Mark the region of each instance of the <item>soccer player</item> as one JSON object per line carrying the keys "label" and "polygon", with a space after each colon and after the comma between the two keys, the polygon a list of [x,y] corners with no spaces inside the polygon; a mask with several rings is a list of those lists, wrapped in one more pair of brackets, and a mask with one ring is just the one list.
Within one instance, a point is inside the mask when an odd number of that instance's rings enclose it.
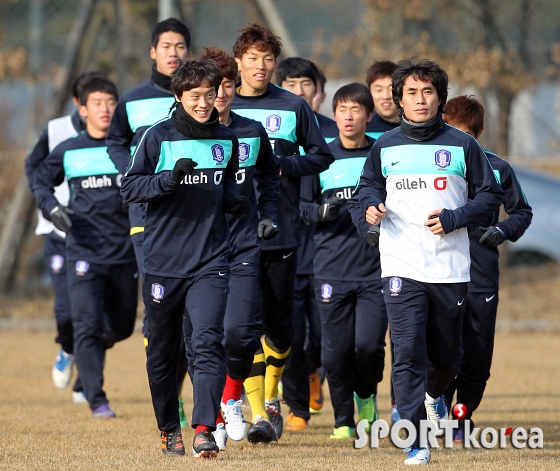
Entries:
{"label": "soccer player", "polygon": [[[366,82],[368,86],[374,102],[375,110],[372,119],[367,125],[366,134],[375,139],[379,138],[383,133],[391,130],[400,125],[401,117],[398,109],[393,101],[392,92],[392,76],[397,68],[396,63],[389,61],[375,61],[368,69],[366,73]],[[393,423],[400,419],[395,399],[393,385],[391,379],[391,420]],[[393,356],[393,345],[391,341],[391,364]]]}
{"label": "soccer player", "polygon": [[[39,235],[45,235],[45,252],[55,297],[54,308],[57,327],[57,336],[55,341],[61,345],[52,370],[52,376],[53,382],[58,389],[65,389],[69,384],[72,377],[74,361],[73,352],[73,334],[72,319],[67,284],[66,254],[65,233],[57,228],[38,211],[38,222],[35,233]],[[25,172],[31,189],[35,172],[40,165],[54,149],[59,144],[85,130],[86,123],[79,113],[79,94],[84,84],[93,79],[107,76],[100,72],[84,72],[78,76],[72,85],[72,101],[77,109],[71,114],[58,118],[49,121],[31,152],[25,161]],[[73,402],[77,404],[87,403],[79,376],[77,378],[72,391]],[[55,197],[63,205],[67,205],[69,198],[68,183],[65,181],[55,188]]]}
{"label": "soccer player", "polygon": [[[432,61],[410,59],[400,64],[393,76],[393,98],[402,115],[401,126],[382,135],[375,143],[366,161],[360,181],[359,202],[367,223],[380,226],[379,245],[384,295],[394,348],[393,384],[401,418],[410,420],[419,432],[419,422],[427,417],[437,422],[448,417],[443,394],[457,373],[467,283],[470,279],[470,262],[467,226],[476,223],[497,210],[503,199],[503,192],[484,153],[474,138],[445,124],[441,113],[447,98],[448,77],[444,70]],[[420,447],[418,436],[405,459],[405,464],[428,464],[430,457],[429,449]]]}
{"label": "soccer player", "polygon": [[[471,280],[468,285],[462,337],[463,356],[459,373],[446,392],[446,401],[450,406],[455,392],[457,393],[457,402],[466,405],[466,415],[459,420],[459,428],[454,429],[454,439],[461,443],[464,438],[464,420],[471,420],[472,414],[480,404],[489,377],[493,351],[499,285],[498,246],[507,240],[516,241],[522,236],[532,221],[532,211],[510,165],[494,154],[485,150],[486,155],[504,191],[504,208],[509,217],[505,221],[498,222],[499,213],[497,211],[469,227],[471,266],[470,272]],[[448,124],[457,128],[478,139],[484,128],[484,108],[473,96],[459,96],[448,101],[443,112],[443,118]]]}
{"label": "soccer player", "polygon": [[[281,160],[281,181],[278,217],[279,233],[272,241],[264,241],[260,259],[263,339],[262,343],[263,351],[256,354],[251,374],[244,384],[251,407],[254,421],[257,416],[265,417],[268,412],[278,439],[282,435],[283,423],[278,396],[278,386],[290,348],[293,336],[292,316],[294,283],[297,264],[297,249],[301,242],[299,214],[300,177],[319,173],[327,168],[333,160],[310,107],[303,99],[271,83],[281,49],[281,42],[268,28],[257,24],[252,24],[242,30],[233,47],[234,56],[238,64],[241,81],[231,107],[237,114],[260,121],[267,132],[275,153]],[[306,154],[300,156],[300,145]],[[266,380],[262,382],[266,371]],[[252,431],[250,427],[248,437]]]}
{"label": "soccer player", "polygon": [[[140,138],[146,129],[160,120],[167,118],[175,101],[170,88],[172,72],[178,68],[180,62],[190,57],[191,34],[187,26],[178,19],[170,18],[158,23],[152,31],[150,57],[153,62],[151,79],[125,92],[119,101],[107,137],[107,144],[111,158],[121,173],[125,173],[131,158],[131,154],[137,145]],[[130,232],[137,261],[139,273],[143,273],[142,247],[145,216],[145,203],[129,205]],[[182,427],[186,427],[187,420],[183,410],[183,401],[180,395],[184,378],[188,369],[184,349],[181,351],[178,372],[179,379],[178,392]],[[144,345],[148,346],[149,328],[145,315],[143,325]]]}
{"label": "soccer player", "polygon": [[[103,371],[105,360],[105,349],[128,337],[133,333],[137,303],[137,272],[132,245],[128,233],[128,213],[119,192],[122,176],[108,156],[105,138],[118,97],[115,85],[107,78],[98,78],[85,83],[80,92],[80,115],[86,120],[86,130],[58,145],[36,171],[33,186],[33,193],[41,210],[49,215],[55,227],[67,234],[67,277],[74,333],[74,355],[77,367],[93,417],[108,418],[115,417],[103,388]],[[55,197],[53,189],[65,179],[69,181],[70,193],[69,207],[65,208]],[[111,329],[104,333],[105,320]]]}
{"label": "soccer player", "polygon": [[228,244],[230,235],[225,217],[226,212],[245,219],[251,211],[249,200],[239,195],[235,175],[238,169],[238,141],[233,131],[220,124],[214,102],[223,78],[216,62],[209,60],[193,61],[188,59],[173,73],[171,85],[177,104],[171,118],[160,121],[145,132],[136,148],[130,168],[124,177],[121,192],[129,203],[148,203],[143,246],[144,258],[143,297],[148,319],[150,336],[147,351],[147,369],[154,410],[162,441],[162,451],[166,454],[184,454],[178,407],[177,376],[183,318],[188,315],[192,330],[194,408],[191,422],[195,432],[192,449],[195,457],[205,458],[216,457],[219,451],[213,436],[225,379],[223,325],[229,288]]}
{"label": "soccer player", "polygon": [[[240,195],[247,197],[251,204],[251,210],[248,218],[240,219],[230,215],[226,216],[231,231],[229,260],[230,268],[229,292],[224,322],[226,372],[226,380],[220,407],[223,415],[219,414],[215,438],[221,450],[225,449],[227,436],[238,442],[245,437],[246,427],[241,408],[241,393],[244,382],[250,374],[255,352],[261,347],[256,331],[256,313],[260,301],[259,282],[259,265],[261,240],[270,240],[278,234],[277,218],[280,176],[280,162],[274,155],[266,132],[259,122],[245,118],[231,111],[231,106],[235,93],[235,83],[238,72],[237,62],[222,49],[206,48],[202,59],[212,59],[219,65],[223,78],[216,97],[215,106],[218,111],[220,122],[236,133],[239,143],[239,170],[237,174],[237,182]],[[274,429],[266,416],[256,420],[252,427],[251,440],[266,441],[275,439]],[[193,353],[189,347],[189,357]]]}
{"label": "soccer player", "polygon": [[[306,194],[302,189],[302,199],[308,202],[303,213],[309,222],[316,223],[314,267],[316,296],[321,317],[322,333],[322,360],[328,380],[335,417],[335,425],[331,439],[353,438],[355,432],[354,411],[354,397],[358,406],[360,420],[367,419],[370,424],[377,418],[375,399],[378,384],[383,377],[385,337],[387,326],[387,317],[382,294],[378,249],[371,246],[359,236],[352,223],[347,204],[358,182],[365,160],[375,141],[366,135],[366,127],[374,110],[373,100],[366,86],[357,82],[339,88],[333,99],[333,109],[335,121],[339,130],[339,137],[329,144],[336,161],[319,176],[318,191],[314,194]],[[343,202],[338,210],[334,212],[329,202],[333,197]]]}
{"label": "soccer player", "polygon": [[[310,410],[319,411],[323,404],[322,387],[317,369],[320,365],[320,347],[317,358],[308,358],[305,350],[306,334],[306,322],[308,322],[311,341],[320,344],[320,318],[315,299],[313,269],[314,242],[313,237],[316,225],[312,224],[303,227],[301,246],[298,250],[298,258],[294,292],[294,300],[293,319],[294,335],[291,348],[282,377],[283,399],[290,408],[290,414],[287,420],[286,430],[304,430],[310,417]],[[299,57],[292,57],[279,62],[276,74],[277,84],[302,98],[312,107],[319,88],[319,71],[313,62]],[[339,133],[333,120],[314,112],[326,142],[332,141]],[[301,192],[306,186],[315,186],[316,176],[306,176],[301,178]],[[312,386],[314,390],[312,395],[310,390]],[[301,149],[301,153],[306,153]]]}
{"label": "soccer player", "polygon": [[368,68],[366,75],[366,81],[372,96],[374,102],[375,110],[372,120],[368,123],[366,133],[370,137],[377,139],[385,132],[391,130],[400,125],[401,118],[397,107],[393,101],[392,92],[392,76],[397,68],[396,64],[390,61],[377,61]]}

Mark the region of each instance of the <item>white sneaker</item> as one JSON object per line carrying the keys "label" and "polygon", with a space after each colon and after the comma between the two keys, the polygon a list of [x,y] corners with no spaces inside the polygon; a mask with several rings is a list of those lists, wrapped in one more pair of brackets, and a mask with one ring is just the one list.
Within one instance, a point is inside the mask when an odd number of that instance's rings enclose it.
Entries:
{"label": "white sneaker", "polygon": [[216,429],[213,433],[215,441],[218,446],[220,451],[225,451],[226,449],[226,445],[228,436],[224,426],[225,425],[221,423],[217,425]]}
{"label": "white sneaker", "polygon": [[73,391],[72,396],[72,400],[74,404],[88,404],[88,402],[84,391]]}
{"label": "white sneaker", "polygon": [[61,348],[58,353],[56,358],[55,363],[52,369],[52,379],[55,386],[59,389],[65,389],[69,384],[72,378],[74,359],[73,355],[68,354]]}
{"label": "white sneaker", "polygon": [[424,401],[428,420],[432,421],[437,425],[436,437],[439,438],[443,437],[445,432],[440,426],[440,420],[448,420],[448,412],[445,403],[444,395],[441,395],[436,403],[432,404],[427,401]]}
{"label": "white sneaker", "polygon": [[240,441],[244,439],[246,434],[246,424],[241,410],[242,404],[241,400],[236,401],[230,398],[225,405],[222,401],[220,405],[225,422],[225,428],[228,437],[235,441]]}
{"label": "white sneaker", "polygon": [[427,465],[430,461],[430,452],[428,448],[412,447],[404,450],[408,454],[408,458],[404,462],[405,465]]}

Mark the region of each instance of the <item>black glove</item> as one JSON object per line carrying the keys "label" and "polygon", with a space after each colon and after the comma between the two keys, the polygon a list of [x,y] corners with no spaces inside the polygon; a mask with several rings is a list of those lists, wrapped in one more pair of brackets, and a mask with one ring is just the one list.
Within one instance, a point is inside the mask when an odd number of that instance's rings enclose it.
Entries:
{"label": "black glove", "polygon": [[261,218],[258,222],[258,227],[257,229],[258,233],[258,237],[264,240],[268,240],[272,239],[277,235],[279,230],[277,223],[273,219],[269,218]]}
{"label": "black glove", "polygon": [[178,182],[182,181],[186,175],[191,175],[198,163],[189,158],[179,158],[176,162],[172,171],[174,179]]}
{"label": "black glove", "polygon": [[72,227],[72,223],[70,219],[69,214],[73,214],[73,211],[69,209],[62,206],[57,206],[50,211],[50,218],[54,226],[62,232],[69,233]]}
{"label": "black glove", "polygon": [[335,196],[330,198],[324,203],[320,205],[318,212],[318,216],[319,222],[331,221],[335,219],[339,216],[340,208],[344,200],[341,198]]}
{"label": "black glove", "polygon": [[490,226],[486,228],[480,227],[481,230],[485,231],[483,235],[480,237],[479,242],[486,245],[494,248],[503,243],[507,239],[503,233],[498,227],[494,226]]}
{"label": "black glove", "polygon": [[250,213],[251,207],[250,203],[248,199],[242,196],[234,196],[236,197],[231,197],[227,203],[226,208],[227,212],[240,219],[246,218]]}
{"label": "black glove", "polygon": [[377,247],[379,243],[380,231],[379,225],[369,225],[366,238],[368,245],[369,245],[373,247]]}

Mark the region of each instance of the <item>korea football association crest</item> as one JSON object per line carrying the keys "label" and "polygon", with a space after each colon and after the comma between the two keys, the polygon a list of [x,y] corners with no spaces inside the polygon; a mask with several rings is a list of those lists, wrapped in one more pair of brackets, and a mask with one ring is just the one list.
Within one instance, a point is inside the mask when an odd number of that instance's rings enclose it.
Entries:
{"label": "korea football association crest", "polygon": [[76,275],[80,276],[84,276],[88,271],[90,266],[88,262],[83,260],[81,261],[77,261],[75,266],[76,274]]}
{"label": "korea football association crest", "polygon": [[326,283],[321,286],[321,291],[322,301],[325,302],[330,302],[331,296],[332,298],[333,289],[331,285],[327,283]]}
{"label": "korea football association crest", "polygon": [[273,114],[266,117],[266,129],[271,132],[276,132],[280,129],[281,125],[281,120],[280,116]]}
{"label": "korea football association crest", "polygon": [[435,156],[435,163],[441,170],[445,169],[450,165],[451,161],[451,154],[448,150],[443,149],[441,150],[436,151]]}
{"label": "korea football association crest", "polygon": [[391,277],[389,281],[389,290],[391,294],[391,296],[398,296],[402,289],[402,279],[398,277]]}
{"label": "korea football association crest", "polygon": [[154,301],[159,303],[161,299],[163,299],[165,291],[165,289],[161,284],[157,283],[153,283],[151,287],[151,293]]}
{"label": "korea football association crest", "polygon": [[238,153],[238,158],[240,163],[243,163],[247,161],[249,157],[250,153],[250,148],[249,144],[245,143],[241,143],[239,144]]}
{"label": "korea football association crest", "polygon": [[64,263],[64,257],[60,255],[52,255],[50,259],[51,272],[55,273],[59,273],[63,267]]}
{"label": "korea football association crest", "polygon": [[218,164],[222,164],[225,158],[225,152],[223,147],[219,144],[214,144],[211,148],[214,162],[215,160]]}

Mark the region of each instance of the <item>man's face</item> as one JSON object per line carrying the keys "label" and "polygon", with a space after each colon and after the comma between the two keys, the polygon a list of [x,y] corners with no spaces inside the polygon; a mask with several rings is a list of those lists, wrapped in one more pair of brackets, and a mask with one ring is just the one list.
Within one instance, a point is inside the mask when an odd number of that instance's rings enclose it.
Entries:
{"label": "man's face", "polygon": [[404,114],[409,121],[417,123],[423,123],[428,121],[437,116],[438,108],[441,103],[434,85],[429,81],[426,82],[418,80],[412,76],[406,78],[403,86],[402,97],[400,101],[400,106],[404,109]]}
{"label": "man's face", "polygon": [[301,97],[312,107],[313,103],[313,99],[316,93],[316,88],[315,84],[311,78],[305,77],[300,77],[296,78],[287,78],[281,83],[281,87],[284,88]]}
{"label": "man's face", "polygon": [[372,114],[368,112],[364,106],[352,101],[346,102],[339,102],[334,113],[334,119],[341,135],[349,139],[354,139],[362,137],[365,135],[366,127],[367,123],[371,120]]}
{"label": "man's face", "polygon": [[161,34],[156,46],[150,48],[150,55],[151,59],[155,60],[157,70],[164,75],[170,76],[175,69],[179,66],[179,61],[185,60],[190,57],[190,52],[187,47],[184,37],[178,33],[170,31]]}
{"label": "man's face", "polygon": [[378,79],[371,83],[370,90],[374,103],[375,111],[379,116],[388,121],[393,121],[397,119],[399,115],[398,109],[393,101],[392,94],[392,79],[389,75]]}
{"label": "man's face", "polygon": [[217,94],[215,102],[215,106],[220,114],[224,112],[229,110],[235,94],[235,81],[227,78],[224,78],[222,81]]}
{"label": "man's face", "polygon": [[243,54],[241,58],[235,58],[237,63],[242,80],[242,87],[247,86],[256,91],[260,91],[264,92],[271,80],[276,69],[277,63],[273,53],[269,51],[260,51],[253,47]]}
{"label": "man's face", "polygon": [[216,92],[215,88],[210,86],[211,85],[207,82],[195,88],[187,91],[184,91],[180,99],[176,95],[175,98],[180,101],[187,113],[198,122],[203,123],[208,121],[215,104],[216,96]]}
{"label": "man's face", "polygon": [[93,130],[106,133],[109,127],[117,102],[115,96],[105,92],[97,91],[89,94],[85,105],[80,105],[79,110],[80,115],[87,121],[88,129],[90,126]]}

